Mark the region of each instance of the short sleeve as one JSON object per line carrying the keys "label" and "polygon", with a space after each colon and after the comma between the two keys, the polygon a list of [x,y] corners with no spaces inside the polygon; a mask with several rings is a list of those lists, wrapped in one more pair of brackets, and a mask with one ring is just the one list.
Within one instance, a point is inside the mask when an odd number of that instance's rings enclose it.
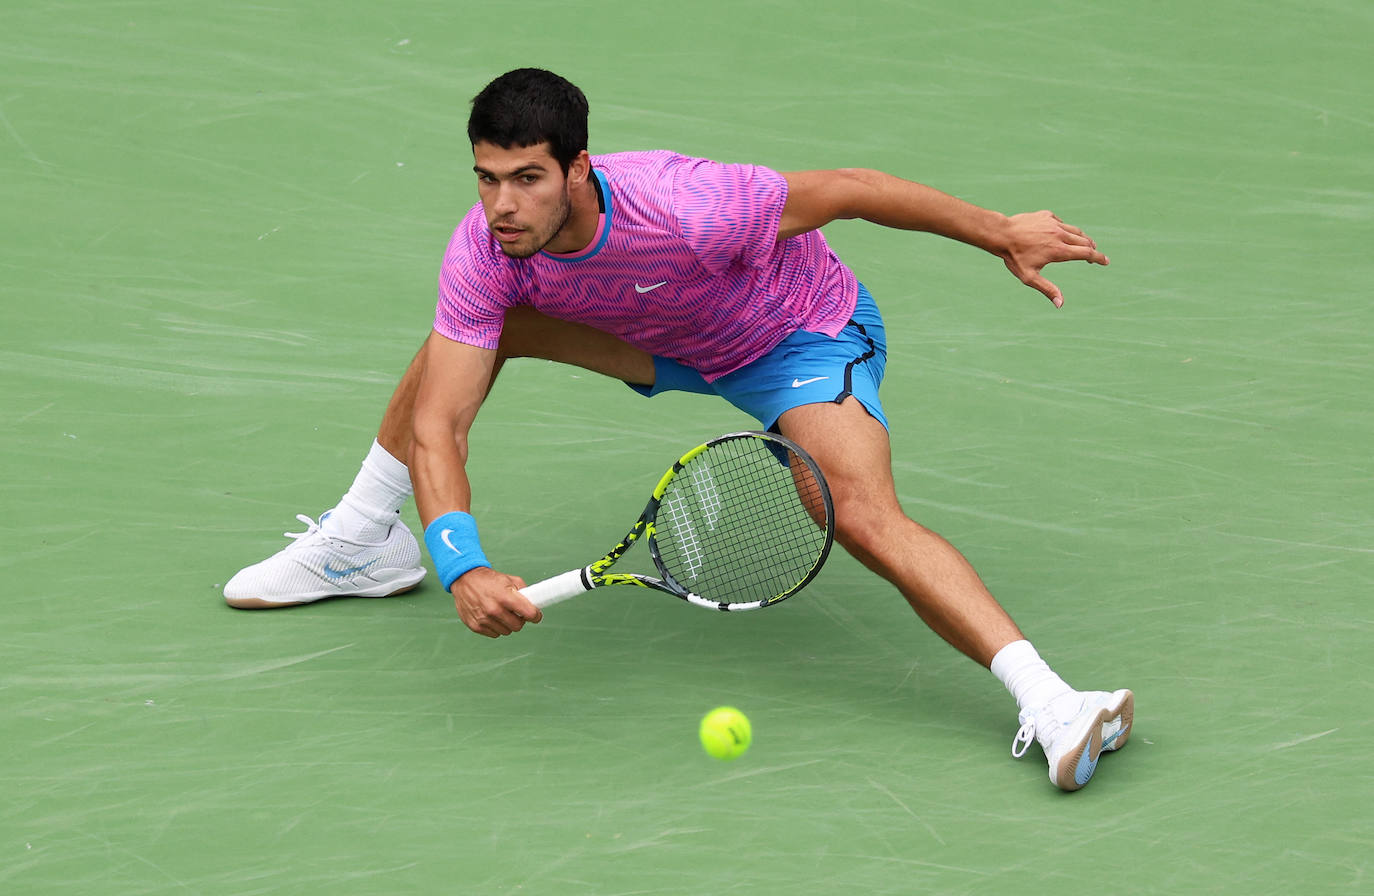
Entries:
{"label": "short sleeve", "polygon": [[730,164],[694,159],[678,170],[674,185],[674,205],[683,237],[704,266],[716,274],[735,264],[756,267],[769,260],[777,250],[780,221],[787,194],[787,182],[780,173],[761,166]]}
{"label": "short sleeve", "polygon": [[448,245],[440,270],[438,282],[438,298],[433,329],[444,337],[481,348],[494,349],[498,347],[505,311],[518,300],[512,269],[499,248],[494,247],[479,204],[469,211],[454,233]]}

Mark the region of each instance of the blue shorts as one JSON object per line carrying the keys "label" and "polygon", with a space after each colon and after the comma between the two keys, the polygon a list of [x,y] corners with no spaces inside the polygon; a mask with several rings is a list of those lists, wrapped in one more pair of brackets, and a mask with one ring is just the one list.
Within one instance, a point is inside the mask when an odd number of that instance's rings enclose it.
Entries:
{"label": "blue shorts", "polygon": [[872,416],[887,427],[878,392],[885,371],[886,351],[885,327],[875,301],[863,284],[859,284],[858,300],[851,319],[836,337],[804,331],[794,332],[764,356],[708,384],[697,371],[674,360],[654,356],[655,384],[651,387],[628,384],[646,397],[673,390],[718,395],[757,419],[765,429],[773,429],[782,413],[801,405],[819,403],[841,403],[851,395],[858,399]]}

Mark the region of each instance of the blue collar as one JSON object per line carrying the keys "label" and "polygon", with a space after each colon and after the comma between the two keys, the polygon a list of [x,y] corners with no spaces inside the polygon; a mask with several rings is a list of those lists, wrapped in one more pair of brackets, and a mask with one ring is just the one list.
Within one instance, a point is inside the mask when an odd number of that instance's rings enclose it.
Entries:
{"label": "blue collar", "polygon": [[574,263],[588,259],[598,254],[608,239],[613,226],[613,198],[609,183],[601,169],[592,168],[592,172],[595,178],[593,184],[597,191],[604,220],[592,246],[575,253],[563,254],[555,254],[540,250],[540,254],[545,258],[562,263]]}

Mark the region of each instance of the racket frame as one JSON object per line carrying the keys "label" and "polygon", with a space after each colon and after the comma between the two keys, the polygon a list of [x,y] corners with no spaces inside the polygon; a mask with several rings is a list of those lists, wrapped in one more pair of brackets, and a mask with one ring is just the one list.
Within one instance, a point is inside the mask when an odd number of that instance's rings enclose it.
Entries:
{"label": "racket frame", "polygon": [[[573,570],[526,587],[522,592],[538,606],[544,608],[599,587],[615,585],[631,585],[653,589],[677,597],[697,606],[720,611],[738,612],[763,608],[778,603],[799,591],[812,581],[823,565],[833,545],[833,503],[828,486],[819,466],[801,447],[779,434],[757,431],[738,431],[719,436],[688,451],[661,477],[639,518],[623,539],[600,559],[578,570]],[[768,598],[742,602],[724,602],[699,595],[678,583],[664,567],[655,539],[655,522],[661,502],[671,483],[689,462],[716,444],[740,438],[754,438],[775,443],[793,454],[810,470],[817,484],[824,511],[824,543],[815,562],[804,577],[785,593]],[[662,578],[637,573],[609,572],[616,562],[641,539],[647,539],[651,558]]]}

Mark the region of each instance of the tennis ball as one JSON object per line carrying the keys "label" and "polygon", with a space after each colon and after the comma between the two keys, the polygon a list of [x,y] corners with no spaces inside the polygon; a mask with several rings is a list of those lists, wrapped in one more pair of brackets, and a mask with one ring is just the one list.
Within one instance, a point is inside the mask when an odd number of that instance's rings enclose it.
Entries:
{"label": "tennis ball", "polygon": [[731,760],[739,757],[749,748],[751,741],[751,726],[747,717],[736,708],[727,706],[715,708],[703,717],[699,730],[700,740],[705,750],[710,756],[722,760]]}

